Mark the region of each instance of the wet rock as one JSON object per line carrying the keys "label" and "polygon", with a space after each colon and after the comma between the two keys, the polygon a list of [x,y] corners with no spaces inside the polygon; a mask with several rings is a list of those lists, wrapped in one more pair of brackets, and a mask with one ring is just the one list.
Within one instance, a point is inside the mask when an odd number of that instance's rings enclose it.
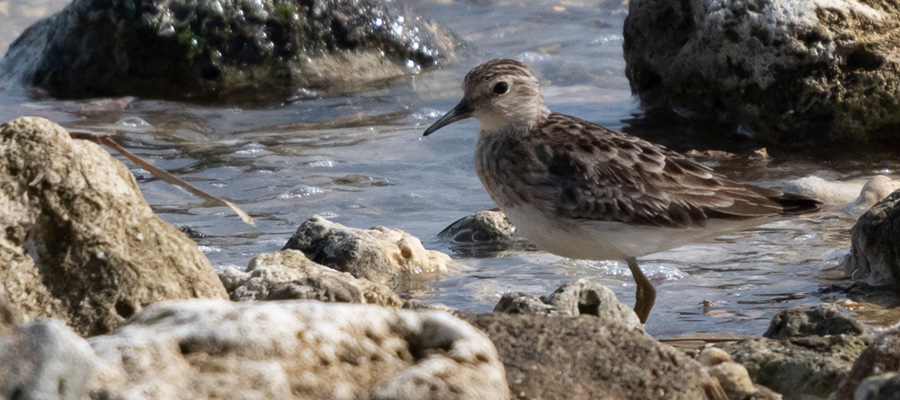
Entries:
{"label": "wet rock", "polygon": [[659,343],[642,332],[619,323],[586,316],[581,317],[530,315],[519,315],[500,313],[476,314],[461,312],[459,316],[484,331],[495,344],[505,367],[510,390],[514,398],[531,399],[537,398],[552,399],[558,398],[575,399],[630,398],[707,399],[707,392],[717,388],[703,366],[672,347]]}
{"label": "wet rock", "polygon": [[450,262],[450,257],[437,251],[426,250],[418,239],[403,231],[379,226],[366,230],[347,227],[318,216],[314,216],[302,224],[283,248],[300,250],[312,261],[343,272],[347,272],[358,278],[364,278],[380,283],[397,283],[411,276],[423,274],[436,276],[447,270],[447,266]]}
{"label": "wet rock", "polygon": [[523,292],[505,292],[492,311],[511,314],[538,315],[543,315],[547,316],[558,315],[559,311],[553,305],[547,304],[531,295]]}
{"label": "wet rock", "polygon": [[251,260],[246,270],[242,272],[229,267],[218,272],[231,298],[236,301],[253,300],[268,300],[307,299],[334,302],[371,304],[392,307],[402,307],[403,301],[391,289],[383,285],[364,279],[358,279],[347,273],[339,272],[311,261],[301,252],[296,250],[285,250],[260,255]]}
{"label": "wet rock", "polygon": [[7,335],[0,336],[0,399],[51,399],[78,400],[86,398],[89,380],[97,362],[95,355],[86,341],[73,332],[60,321],[48,319],[41,319],[17,328]]}
{"label": "wet rock", "polygon": [[860,194],[861,184],[857,182],[844,182],[828,181],[816,176],[809,176],[787,182],[781,189],[785,193],[796,194],[817,199],[821,201],[829,207],[842,207],[855,200]]}
{"label": "wet rock", "polygon": [[844,334],[855,335],[861,335],[865,333],[864,327],[858,322],[840,313],[833,305],[821,305],[817,307],[793,307],[780,311],[772,320],[769,328],[763,336],[773,339],[786,339],[798,337],[836,335]]}
{"label": "wet rock", "polygon": [[763,140],[791,144],[837,140],[865,140],[871,136],[895,134],[900,121],[900,53],[896,33],[900,25],[900,4],[886,0],[802,1],[798,2],[730,0],[721,1],[635,0],[629,2],[629,13],[624,26],[624,51],[627,75],[633,91],[650,107],[671,107],[683,115],[719,118],[735,121]]}
{"label": "wet rock", "polygon": [[900,223],[900,191],[896,191],[873,206],[864,214],[858,220],[851,230],[852,243],[850,252],[843,262],[845,273],[854,279],[861,280],[868,284],[873,286],[896,285],[900,280]]}
{"label": "wet rock", "polygon": [[[870,345],[862,352],[853,365],[851,371],[832,398],[836,400],[844,400],[855,399],[854,395],[863,382],[869,378],[889,373],[900,372],[900,329],[896,326],[874,339]],[[880,379],[873,379],[866,384],[867,388],[861,390],[875,393],[875,385]],[[892,381],[889,385],[896,385],[897,381],[896,377],[885,377],[883,381],[877,384],[880,386]],[[881,397],[861,397],[865,399],[881,399]],[[899,392],[893,392],[894,397]],[[878,389],[879,393],[883,389]]]}
{"label": "wet rock", "polygon": [[895,191],[900,190],[900,182],[893,180],[887,176],[877,175],[868,180],[862,188],[858,197],[852,202],[846,205],[844,211],[851,215],[858,216],[862,214],[874,205]]}
{"label": "wet rock", "polygon": [[206,297],[226,299],[226,293],[209,262],[195,244],[174,228],[155,216],[143,198],[129,169],[93,143],[71,139],[64,129],[42,118],[24,117],[0,126],[0,226],[4,226],[6,234],[0,237],[0,281],[9,299],[26,321],[41,317],[60,317],[82,335],[94,335],[110,331],[148,304],[167,299]]}
{"label": "wet rock", "polygon": [[496,350],[486,337],[468,324],[443,312],[392,310],[380,307],[300,301],[240,303],[209,300],[156,303],[121,328],[109,335],[92,338],[90,344],[104,363],[92,383],[92,397],[125,398],[257,398],[286,399],[503,399],[507,397],[505,377]]}
{"label": "wet rock", "polygon": [[510,223],[505,214],[499,211],[486,210],[462,218],[454,222],[439,233],[438,237],[451,240],[453,251],[462,254],[485,257],[501,255],[509,251],[521,251],[535,248],[525,238],[515,235],[515,227]]}
{"label": "wet rock", "polygon": [[867,378],[861,382],[853,396],[853,400],[896,400],[900,391],[900,374],[894,372]]}
{"label": "wet rock", "polygon": [[565,315],[569,316],[592,315],[605,320],[614,320],[631,328],[643,331],[643,326],[632,309],[620,302],[612,291],[599,283],[583,279],[562,286],[549,295],[537,299],[525,293],[505,293],[493,311],[514,314],[545,315]]}
{"label": "wet rock", "polygon": [[859,326],[828,307],[817,307],[808,309],[794,308],[783,311],[774,318],[766,335],[779,338],[749,338],[720,346],[735,360],[746,368],[753,382],[767,387],[786,396],[809,395],[827,397],[847,375],[854,360],[871,341],[871,337],[861,331]]}
{"label": "wet rock", "polygon": [[76,0],[60,12],[31,26],[12,44],[0,67],[0,74],[45,89],[56,97],[75,98],[132,95],[149,98],[233,101],[252,99],[281,101],[303,88],[328,91],[355,90],[362,84],[415,72],[423,67],[432,67],[454,55],[461,42],[452,34],[392,3],[375,0],[220,1],[212,0],[188,0],[120,1]]}

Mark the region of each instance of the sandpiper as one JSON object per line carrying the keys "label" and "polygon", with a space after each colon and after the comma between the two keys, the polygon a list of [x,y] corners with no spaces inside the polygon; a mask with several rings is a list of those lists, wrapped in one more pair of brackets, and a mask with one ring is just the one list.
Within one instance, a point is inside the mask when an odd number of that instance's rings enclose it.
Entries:
{"label": "sandpiper", "polygon": [[471,117],[479,119],[481,127],[475,155],[476,172],[488,193],[521,234],[543,250],[562,256],[577,259],[626,261],[637,285],[635,312],[644,324],[655,301],[656,291],[638,266],[636,257],[671,249],[689,243],[707,241],[723,234],[763,224],[780,215],[818,211],[822,203],[813,199],[735,181],[662,146],[571,116],[551,112],[544,104],[538,81],[525,65],[510,59],[496,59],[484,63],[471,70],[464,79],[464,97],[454,108],[424,131],[425,137],[451,123]]}

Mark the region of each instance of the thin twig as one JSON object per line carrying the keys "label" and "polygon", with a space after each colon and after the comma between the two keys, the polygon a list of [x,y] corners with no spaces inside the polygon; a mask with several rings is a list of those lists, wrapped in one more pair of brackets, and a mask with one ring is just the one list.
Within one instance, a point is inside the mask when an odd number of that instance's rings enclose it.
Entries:
{"label": "thin twig", "polygon": [[240,218],[244,222],[255,227],[255,221],[245,212],[233,203],[205,192],[164,170],[157,167],[136,155],[130,152],[109,138],[108,136],[95,134],[96,133],[70,131],[70,134],[73,138],[87,140],[109,147],[118,152],[139,166],[145,169],[158,178],[168,183],[178,186],[199,197],[226,205],[234,211]]}

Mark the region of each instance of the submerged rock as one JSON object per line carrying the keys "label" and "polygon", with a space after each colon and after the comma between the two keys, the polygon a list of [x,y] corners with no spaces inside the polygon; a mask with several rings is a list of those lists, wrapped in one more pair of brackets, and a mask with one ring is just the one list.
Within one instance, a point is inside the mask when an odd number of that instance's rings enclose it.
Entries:
{"label": "submerged rock", "polygon": [[673,347],[660,343],[638,330],[617,322],[586,316],[581,317],[529,315],[494,313],[481,314],[459,313],[460,317],[484,331],[495,344],[505,367],[510,392],[518,399],[646,399],[655,398],[691,400],[713,398],[710,394],[719,388],[703,366]]}
{"label": "submerged rock", "polygon": [[858,220],[851,230],[852,243],[850,252],[843,262],[845,273],[854,279],[861,280],[870,285],[875,286],[896,285],[900,284],[900,191],[896,191],[873,206],[864,214]]}
{"label": "submerged rock", "polygon": [[314,301],[239,303],[197,300],[159,303],[150,307],[123,327],[109,335],[92,338],[89,342],[103,363],[91,385],[93,398],[199,398],[340,399],[505,399],[508,395],[503,366],[493,345],[485,335],[466,323],[443,312],[394,310],[371,306],[321,303]]}
{"label": "submerged rock", "polygon": [[[833,399],[840,400],[860,399],[853,396],[862,383],[872,377],[876,377],[884,374],[900,372],[900,329],[896,326],[874,339],[870,345],[863,351],[853,365],[850,372],[845,381],[841,382],[840,387],[834,394]],[[868,382],[864,391],[873,392],[880,392],[880,387],[889,382],[897,388],[897,378],[885,377],[890,379],[885,379],[876,385],[877,378]],[[892,392],[893,397],[862,397],[863,400],[879,400],[883,398],[896,398],[897,392]]]}
{"label": "submerged rock", "polygon": [[556,315],[578,316],[583,315],[592,315],[607,321],[611,320],[637,330],[643,331],[643,326],[633,310],[619,301],[614,292],[601,284],[584,279],[580,279],[576,281],[562,286],[549,295],[537,299],[527,294],[521,292],[504,294],[493,311],[514,314],[543,315],[547,316]]}
{"label": "submerged rock", "polygon": [[409,13],[398,5],[378,0],[270,0],[254,1],[180,0],[120,1],[76,0],[60,12],[31,26],[10,47],[0,66],[0,74],[46,90],[55,97],[76,98],[131,95],[154,98],[235,101],[248,98],[280,102],[302,88],[328,91],[348,90],[362,84],[413,72],[422,67],[432,67],[454,54],[460,42],[454,35]]}
{"label": "submerged rock", "polygon": [[737,362],[745,366],[752,380],[786,396],[809,395],[827,397],[848,374],[854,360],[871,341],[871,337],[863,332],[858,324],[849,320],[828,306],[808,308],[797,307],[782,311],[775,317],[765,337],[744,339],[720,346]]}
{"label": "submerged rock", "polygon": [[671,107],[683,115],[720,118],[736,122],[763,140],[788,144],[842,140],[863,140],[876,135],[895,136],[900,120],[900,47],[895,34],[900,28],[900,3],[885,0],[791,1],[767,0],[756,1],[740,0],[631,0],[624,28],[624,52],[627,74],[633,91],[650,107]]}
{"label": "submerged rock", "polygon": [[246,270],[242,272],[231,268],[227,268],[218,272],[232,300],[238,301],[251,300],[270,300],[307,299],[334,302],[369,304],[400,308],[404,303],[389,287],[364,279],[355,278],[349,273],[339,272],[311,261],[300,251],[292,250],[283,250],[278,252],[259,255],[251,260]]}
{"label": "submerged rock", "polygon": [[314,216],[302,224],[282,249],[300,250],[311,260],[339,271],[347,272],[358,278],[364,278],[380,283],[397,283],[411,276],[426,274],[437,276],[446,271],[451,259],[445,254],[432,250],[426,250],[418,239],[403,231],[379,226],[366,230],[347,227],[318,216]]}
{"label": "submerged rock", "polygon": [[64,320],[80,334],[93,335],[108,332],[149,304],[162,300],[205,297],[226,298],[227,294],[207,259],[195,244],[176,229],[157,217],[143,198],[129,169],[96,144],[71,138],[64,129],[42,118],[23,117],[0,126],[0,224],[5,230],[5,235],[0,236],[0,283],[10,301],[26,321],[41,317],[56,317]]}

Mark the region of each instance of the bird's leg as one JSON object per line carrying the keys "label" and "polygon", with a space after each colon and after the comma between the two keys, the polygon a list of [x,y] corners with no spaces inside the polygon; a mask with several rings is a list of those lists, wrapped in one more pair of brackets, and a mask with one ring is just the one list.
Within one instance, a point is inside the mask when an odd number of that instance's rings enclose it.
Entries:
{"label": "bird's leg", "polygon": [[634,310],[643,325],[646,321],[648,316],[655,302],[656,295],[656,291],[648,279],[641,270],[638,265],[635,257],[627,256],[625,260],[633,276],[637,287],[636,292],[636,300]]}

